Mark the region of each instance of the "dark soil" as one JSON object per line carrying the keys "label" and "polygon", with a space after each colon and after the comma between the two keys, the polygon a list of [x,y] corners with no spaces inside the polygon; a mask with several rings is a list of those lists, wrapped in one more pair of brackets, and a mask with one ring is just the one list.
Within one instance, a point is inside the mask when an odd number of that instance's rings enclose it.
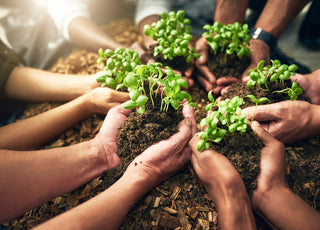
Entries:
{"label": "dark soil", "polygon": [[209,55],[207,63],[209,70],[214,74],[217,79],[224,76],[228,77],[232,77],[231,76],[236,78],[241,79],[242,73],[246,70],[249,65],[251,60],[249,56],[243,56],[240,60],[236,54],[226,55],[225,54],[221,52],[217,52],[216,56],[210,48],[209,52]]}
{"label": "dark soil", "polygon": [[148,54],[152,57],[153,57],[156,62],[158,62],[162,63],[163,67],[168,66],[174,70],[177,70],[183,73],[188,69],[191,67],[191,63],[186,63],[186,58],[185,58],[182,56],[177,56],[172,59],[173,60],[165,59],[164,59],[162,54],[159,54],[156,56],[153,55],[155,45],[153,46],[151,46],[147,51]]}

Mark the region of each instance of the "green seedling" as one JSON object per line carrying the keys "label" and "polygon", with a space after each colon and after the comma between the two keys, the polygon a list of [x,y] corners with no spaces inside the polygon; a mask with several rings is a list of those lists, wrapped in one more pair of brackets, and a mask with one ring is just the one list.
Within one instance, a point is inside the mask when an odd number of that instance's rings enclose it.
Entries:
{"label": "green seedling", "polygon": [[223,25],[219,22],[215,22],[212,26],[208,24],[203,27],[203,30],[208,30],[201,35],[206,39],[209,46],[210,46],[216,55],[218,51],[227,54],[225,55],[230,55],[234,53],[241,59],[244,55],[249,56],[251,52],[248,47],[250,39],[248,25],[246,24],[241,25],[240,23],[236,22],[233,24]]}
{"label": "green seedling", "polygon": [[255,110],[253,116],[251,120],[251,122],[253,121],[255,116],[258,104],[259,104],[269,101],[270,103],[270,101],[267,97],[263,97],[259,99],[258,99],[253,95],[247,95],[246,97],[250,98],[253,103],[255,103]]}
{"label": "green seedling", "polygon": [[189,19],[185,18],[185,14],[183,10],[180,10],[176,12],[172,11],[167,14],[164,11],[161,15],[161,19],[155,22],[150,25],[145,25],[144,30],[144,34],[147,36],[152,37],[152,39],[158,42],[158,45],[155,47],[153,55],[156,56],[159,54],[163,54],[163,58],[171,60],[177,56],[182,56],[186,58],[186,62],[189,63],[191,62],[193,58],[198,58],[201,56],[195,52],[195,48],[189,48],[189,44],[192,37],[191,32],[192,28],[189,24],[191,23]]}
{"label": "green seedling", "polygon": [[303,93],[303,89],[299,87],[297,83],[296,82],[292,82],[292,84],[291,88],[287,88],[279,91],[275,91],[272,93],[277,93],[275,92],[282,93],[287,93],[291,100],[292,101],[296,100],[298,96],[302,94]]}
{"label": "green seedling", "polygon": [[130,49],[118,48],[114,51],[110,49],[106,49],[104,52],[103,49],[99,49],[99,57],[97,61],[98,64],[104,63],[104,68],[103,66],[104,74],[100,76],[95,80],[101,83],[102,87],[108,86],[109,88],[116,89],[116,86],[121,83],[128,73],[132,72],[136,66],[141,64],[138,52]]}
{"label": "green seedling", "polygon": [[197,144],[197,150],[201,151],[204,149],[208,149],[210,145],[210,142],[214,142],[218,143],[227,135],[231,135],[235,132],[245,133],[247,128],[246,114],[241,114],[241,110],[240,106],[244,104],[243,99],[238,96],[235,97],[230,100],[226,100],[222,101],[218,104],[212,97],[208,95],[208,97],[211,103],[207,105],[206,110],[208,110],[214,106],[218,106],[218,110],[212,111],[208,115],[207,117],[201,120],[200,124],[204,131],[200,132],[199,137],[200,135],[201,139]]}
{"label": "green seedling", "polygon": [[[269,91],[268,84],[268,82],[277,82],[279,81],[284,87],[284,82],[285,80],[289,80],[291,76],[295,75],[295,71],[299,68],[294,64],[293,64],[289,66],[285,64],[281,64],[279,60],[271,60],[272,65],[265,66],[265,61],[261,60],[258,64],[256,68],[252,69],[248,72],[250,79],[247,83],[247,86],[250,88],[254,87],[255,85],[259,88],[265,91]],[[262,86],[263,84],[264,88]]]}
{"label": "green seedling", "polygon": [[181,87],[188,87],[188,83],[184,80],[182,78],[180,74],[175,74],[170,67],[166,67],[165,75],[161,67],[162,63],[151,63],[147,65],[140,65],[135,68],[133,72],[131,72],[124,78],[123,82],[116,87],[117,90],[124,87],[127,87],[129,92],[130,100],[125,103],[124,108],[127,109],[133,109],[138,107],[137,112],[141,114],[145,113],[145,105],[150,97],[150,99],[154,107],[154,98],[157,94],[154,93],[154,91],[158,91],[161,85],[163,86],[163,90],[166,95],[160,94],[161,98],[161,102],[160,111],[167,112],[170,104],[176,110],[182,105],[181,101],[182,102],[186,100],[186,103],[192,106],[196,107],[196,104],[192,100],[191,95],[181,89]]}

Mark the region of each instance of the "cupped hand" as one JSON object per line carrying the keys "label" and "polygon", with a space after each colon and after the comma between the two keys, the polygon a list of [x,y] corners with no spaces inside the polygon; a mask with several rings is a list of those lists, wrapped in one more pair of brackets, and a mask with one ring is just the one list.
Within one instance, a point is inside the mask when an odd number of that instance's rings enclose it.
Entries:
{"label": "cupped hand", "polygon": [[127,173],[133,174],[137,176],[148,177],[148,183],[144,186],[147,186],[149,190],[166,179],[173,175],[184,167],[189,162],[191,155],[191,151],[188,145],[189,141],[196,129],[196,123],[194,115],[193,109],[186,105],[183,110],[184,118],[178,125],[178,132],[169,138],[151,146],[133,160],[133,162],[128,166]]}
{"label": "cupped hand", "polygon": [[103,161],[108,169],[114,168],[120,164],[120,159],[117,154],[117,150],[116,137],[118,130],[121,124],[125,121],[132,110],[124,109],[123,104],[120,104],[109,111],[101,127],[99,132],[93,140],[92,140],[98,148],[98,151]]}
{"label": "cupped hand", "polygon": [[103,88],[99,87],[94,89],[90,91],[85,95],[84,96],[86,99],[88,105],[87,107],[88,111],[91,111],[94,115],[94,113],[105,114],[112,108],[130,99],[129,94],[125,92],[121,92],[111,89],[107,87]]}
{"label": "cupped hand", "polygon": [[242,179],[240,175],[229,160],[224,156],[214,150],[206,150],[199,152],[197,149],[197,143],[201,140],[197,133],[193,137],[189,143],[192,150],[192,158],[191,162],[198,176],[206,188],[208,192],[215,202],[218,202],[222,199],[228,195],[242,191],[246,194],[245,186]]}
{"label": "cupped hand", "polygon": [[246,82],[250,80],[248,73],[251,69],[254,69],[261,60],[265,60],[267,62],[264,64],[268,65],[270,62],[270,50],[268,45],[264,42],[260,40],[256,39],[252,39],[251,38],[249,47],[251,52],[250,59],[251,57],[251,62],[247,69],[246,69],[242,75],[242,82]]}
{"label": "cupped hand", "polygon": [[242,113],[247,114],[247,119],[250,120],[254,117],[254,120],[261,122],[264,122],[260,125],[266,130],[273,136],[284,143],[288,143],[307,138],[317,135],[319,125],[317,121],[317,115],[316,111],[319,106],[310,104],[310,103],[303,101],[291,101],[283,101],[282,102],[258,106],[257,108],[253,107],[249,107],[244,109]]}
{"label": "cupped hand", "polygon": [[196,52],[200,54],[202,56],[195,61],[195,65],[199,74],[198,72],[195,76],[197,80],[202,86],[208,92],[214,88],[216,83],[216,78],[213,73],[211,73],[207,65],[208,57],[209,46],[207,44],[207,40],[203,37],[202,37],[197,40],[195,44]]}
{"label": "cupped hand", "polygon": [[286,173],[285,152],[284,145],[264,129],[262,127],[257,121],[253,121],[251,125],[252,129],[262,141],[264,145],[261,151],[260,172],[257,179],[258,181],[258,185],[253,195],[254,199],[253,200],[254,205],[259,205],[259,201],[265,192],[274,188],[279,188],[282,186],[286,186],[285,177]]}
{"label": "cupped hand", "polygon": [[291,80],[297,82],[302,89],[304,90],[304,94],[305,96],[310,98],[312,103],[315,104],[320,105],[320,96],[319,92],[320,86],[320,69],[317,70],[309,74],[304,75],[298,74],[296,73],[293,77],[292,75]]}

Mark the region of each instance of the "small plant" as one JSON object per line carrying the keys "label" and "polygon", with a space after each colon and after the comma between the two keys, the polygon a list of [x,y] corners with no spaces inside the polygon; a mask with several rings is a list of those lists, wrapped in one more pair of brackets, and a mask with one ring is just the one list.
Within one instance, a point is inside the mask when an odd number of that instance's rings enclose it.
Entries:
{"label": "small plant", "polygon": [[105,61],[103,69],[105,72],[105,74],[97,78],[96,81],[101,83],[102,87],[108,86],[113,89],[116,89],[116,86],[121,83],[127,74],[133,71],[136,66],[141,64],[138,52],[130,49],[118,48],[114,51],[110,49],[106,49],[104,52],[103,49],[99,49],[99,57],[97,61],[98,65]]}
{"label": "small plant", "polygon": [[185,101],[192,106],[196,107],[196,104],[192,100],[191,96],[186,92],[181,90],[181,87],[188,87],[188,83],[184,80],[180,74],[175,74],[168,66],[167,68],[165,76],[161,67],[161,63],[151,63],[147,65],[139,65],[130,73],[124,78],[123,82],[119,84],[116,88],[117,90],[123,87],[127,87],[129,92],[130,100],[125,103],[124,108],[127,109],[133,109],[138,107],[137,112],[141,114],[145,113],[145,105],[149,99],[149,97],[154,107],[154,97],[158,95],[153,92],[158,91],[161,85],[163,86],[163,90],[165,94],[160,94],[161,98],[161,104],[160,111],[168,111],[169,105],[171,105],[174,109],[178,109],[182,105],[181,102]]}
{"label": "small plant", "polygon": [[244,55],[249,56],[250,54],[250,50],[248,47],[250,39],[248,25],[246,24],[241,25],[240,23],[236,22],[233,24],[223,25],[219,22],[215,22],[212,26],[208,24],[203,27],[203,29],[208,31],[201,35],[206,38],[208,44],[217,55],[217,51],[219,51],[226,54],[226,55],[230,55],[234,53],[241,59]]}
{"label": "small plant", "polygon": [[206,128],[198,135],[202,138],[197,144],[197,150],[200,151],[204,149],[208,149],[210,145],[210,141],[218,143],[223,139],[225,135],[230,135],[237,131],[241,133],[245,133],[247,128],[246,114],[241,114],[241,110],[240,106],[244,104],[243,99],[238,96],[235,97],[230,100],[223,100],[218,104],[209,92],[208,97],[211,103],[206,106],[206,112],[209,112],[214,106],[218,106],[218,110],[212,111],[208,115],[207,117],[201,120],[200,124],[202,128]]}
{"label": "small plant", "polygon": [[303,89],[297,86],[299,85],[295,82],[292,82],[292,84],[291,88],[287,88],[279,91],[274,91],[275,94],[275,92],[282,93],[287,93],[291,100],[292,101],[296,100],[298,96],[302,94],[303,93]]}
{"label": "small plant", "polygon": [[186,62],[190,63],[193,58],[198,58],[201,56],[195,52],[195,48],[190,49],[189,46],[192,37],[191,32],[192,28],[189,24],[191,23],[189,19],[185,18],[185,14],[183,10],[180,10],[176,12],[172,11],[167,14],[164,11],[161,15],[161,19],[158,21],[151,24],[153,25],[145,25],[144,30],[145,35],[153,38],[153,40],[157,41],[158,45],[155,47],[153,55],[156,56],[161,53],[164,59],[172,60],[175,56],[182,56],[186,58]]}
{"label": "small plant", "polygon": [[[256,68],[252,69],[248,72],[250,79],[247,83],[247,85],[250,89],[256,85],[261,89],[265,91],[268,91],[268,81],[273,82],[277,82],[279,81],[284,87],[284,82],[285,80],[289,80],[291,76],[295,75],[295,71],[299,68],[294,64],[293,64],[289,66],[285,64],[281,64],[279,60],[271,60],[272,65],[265,66],[265,62],[266,61],[262,60],[258,63]],[[260,86],[263,85],[266,87],[264,89]]]}
{"label": "small plant", "polygon": [[255,103],[255,110],[253,116],[251,120],[251,122],[253,121],[255,116],[258,104],[259,104],[269,101],[270,103],[270,101],[267,97],[263,97],[259,99],[258,99],[253,95],[247,95],[246,97],[250,98],[253,103]]}

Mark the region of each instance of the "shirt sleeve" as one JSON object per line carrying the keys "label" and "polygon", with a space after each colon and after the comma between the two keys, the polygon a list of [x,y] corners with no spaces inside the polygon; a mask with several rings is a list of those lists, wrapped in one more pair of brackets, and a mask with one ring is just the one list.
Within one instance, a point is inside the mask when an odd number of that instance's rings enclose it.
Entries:
{"label": "shirt sleeve", "polygon": [[78,17],[88,17],[89,19],[90,15],[89,10],[88,10],[86,1],[76,0],[48,0],[47,7],[48,7],[48,11],[59,32],[66,40],[70,41],[71,39],[70,40],[69,30],[68,30],[70,22],[74,19]]}
{"label": "shirt sleeve", "polygon": [[18,55],[12,50],[9,48],[0,40],[0,98],[3,98],[5,94],[4,91],[7,80],[9,77],[13,69],[20,64],[20,59]]}
{"label": "shirt sleeve", "polygon": [[171,8],[171,4],[170,0],[137,0],[136,5],[136,9],[134,21],[137,26],[142,20],[148,16],[157,14],[159,15],[163,12],[169,13],[167,12],[169,12]]}

